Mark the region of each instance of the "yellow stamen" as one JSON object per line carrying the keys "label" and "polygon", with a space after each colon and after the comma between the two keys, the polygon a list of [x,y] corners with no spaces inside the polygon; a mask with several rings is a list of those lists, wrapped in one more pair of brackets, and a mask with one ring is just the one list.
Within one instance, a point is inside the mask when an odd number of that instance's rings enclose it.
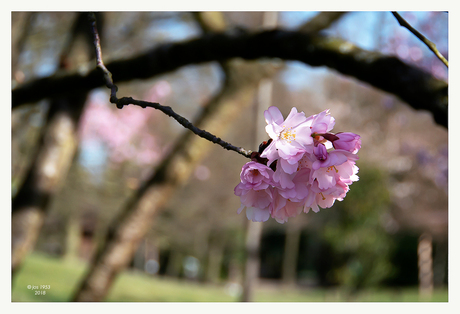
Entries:
{"label": "yellow stamen", "polygon": [[296,136],[295,131],[291,131],[291,128],[289,128],[282,131],[279,136],[280,139],[288,141],[290,144],[293,139],[294,141]]}

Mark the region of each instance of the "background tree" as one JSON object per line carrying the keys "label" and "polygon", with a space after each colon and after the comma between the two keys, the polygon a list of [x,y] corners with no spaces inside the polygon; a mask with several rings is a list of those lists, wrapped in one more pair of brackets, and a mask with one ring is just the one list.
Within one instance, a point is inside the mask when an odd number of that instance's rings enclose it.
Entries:
{"label": "background tree", "polygon": [[[33,248],[43,221],[50,200],[58,190],[67,173],[77,146],[76,131],[81,113],[87,97],[87,93],[73,93],[68,95],[56,97],[51,100],[46,119],[46,126],[40,137],[36,154],[21,186],[13,199],[12,208],[12,270],[13,274],[20,265],[27,252]],[[89,27],[84,13],[80,13],[76,19],[68,41],[64,47],[60,58],[59,69],[69,68],[69,55],[79,34],[88,39]],[[91,49],[91,41],[86,41],[87,49]],[[18,42],[21,46],[22,39]]]}

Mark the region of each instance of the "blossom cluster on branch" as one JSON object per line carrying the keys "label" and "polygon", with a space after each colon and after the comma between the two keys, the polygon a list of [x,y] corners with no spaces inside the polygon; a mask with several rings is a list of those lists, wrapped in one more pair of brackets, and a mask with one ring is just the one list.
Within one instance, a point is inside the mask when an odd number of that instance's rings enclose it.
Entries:
{"label": "blossom cluster on branch", "polygon": [[265,119],[267,123],[266,130],[271,139],[261,144],[258,152],[254,152],[250,161],[243,166],[240,176],[241,182],[235,187],[234,194],[240,197],[241,203],[238,213],[246,208],[246,215],[249,220],[261,222],[268,220],[270,216],[280,223],[286,222],[289,217],[295,217],[303,211],[307,213],[311,208],[314,212],[318,212],[320,208],[330,208],[336,200],[342,201],[349,189],[349,185],[358,180],[358,168],[355,163],[358,158],[357,153],[361,146],[361,139],[359,135],[350,132],[330,133],[336,121],[327,110],[307,118],[304,112],[300,112],[294,107],[285,120],[277,107],[272,106],[264,112]]}

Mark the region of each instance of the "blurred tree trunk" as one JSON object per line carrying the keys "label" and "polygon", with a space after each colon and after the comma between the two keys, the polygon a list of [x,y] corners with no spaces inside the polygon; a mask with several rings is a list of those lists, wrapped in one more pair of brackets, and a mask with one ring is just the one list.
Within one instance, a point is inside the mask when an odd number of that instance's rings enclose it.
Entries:
{"label": "blurred tree trunk", "polygon": [[[245,302],[252,301],[253,290],[259,275],[259,268],[260,264],[259,257],[259,251],[263,227],[263,223],[250,221],[247,223],[245,254],[246,252],[246,262],[244,272],[243,292],[241,296],[241,301]],[[266,79],[261,81],[258,88],[258,100],[254,106],[255,121],[260,123],[254,123],[253,135],[254,133],[253,143],[253,147],[258,147],[261,142],[265,140],[263,131],[264,129],[259,117],[263,117],[263,111],[271,105],[272,80]]]}
{"label": "blurred tree trunk", "polygon": [[140,243],[138,248],[134,255],[132,265],[135,269],[140,269],[144,270],[144,268],[146,261],[146,239],[148,238],[144,238]]}
{"label": "blurred tree trunk", "polygon": [[72,213],[67,220],[66,237],[65,256],[64,254],[65,259],[70,261],[79,259],[79,250],[81,234],[81,229],[79,216]]}
{"label": "blurred tree trunk", "polygon": [[173,277],[179,277],[181,273],[182,267],[183,255],[180,251],[173,249],[170,252],[169,258],[166,270],[166,275]]}
{"label": "blurred tree trunk", "polygon": [[194,236],[194,248],[193,250],[195,253],[202,266],[200,270],[199,277],[200,280],[206,280],[206,274],[203,270],[207,268],[206,265],[207,257],[209,246],[209,241],[210,229],[207,224],[202,224],[199,229],[198,233]]}
{"label": "blurred tree trunk", "polygon": [[422,299],[431,298],[433,291],[433,268],[432,245],[432,237],[429,233],[424,233],[419,237],[418,248],[418,259],[419,281],[419,294]]}
{"label": "blurred tree trunk", "polygon": [[232,254],[230,258],[229,264],[228,275],[228,281],[232,283],[236,283],[239,284],[243,282],[242,277],[242,269],[240,260],[238,256],[238,253],[233,250],[232,249]]}
{"label": "blurred tree trunk", "polygon": [[284,252],[283,258],[282,279],[283,283],[287,285],[295,285],[297,276],[297,264],[299,248],[301,234],[301,230],[299,226],[295,223],[291,223],[286,225],[286,236]]}
{"label": "blurred tree trunk", "polygon": [[222,244],[218,243],[217,243],[210,247],[208,260],[207,275],[207,281],[214,283],[218,283],[220,280],[221,269],[222,265],[224,252],[224,248]]}
{"label": "blurred tree trunk", "polygon": [[12,270],[14,274],[29,251],[33,249],[43,223],[47,208],[51,199],[59,189],[68,171],[77,147],[77,128],[80,115],[86,99],[86,94],[76,94],[66,98],[54,100],[51,106],[44,132],[41,138],[37,156],[32,164],[25,180],[12,203]]}
{"label": "blurred tree trunk", "polygon": [[244,272],[243,291],[241,297],[241,301],[246,302],[253,300],[253,293],[254,287],[257,283],[259,275],[260,262],[259,255],[259,251],[261,239],[263,223],[259,222],[248,221],[247,230],[245,251],[246,253],[246,262]]}
{"label": "blurred tree trunk", "polygon": [[436,239],[436,245],[434,253],[433,262],[433,283],[435,287],[439,287],[443,286],[446,279],[446,271],[448,263],[448,241],[441,239]]}
{"label": "blurred tree trunk", "polygon": [[214,237],[210,237],[210,241],[208,253],[208,260],[206,274],[206,279],[210,282],[217,283],[220,281],[220,277],[224,255],[224,251],[226,243],[227,238],[221,235]]}
{"label": "blurred tree trunk", "polygon": [[[80,117],[89,92],[75,91],[66,95],[59,96],[52,99],[43,132],[39,140],[36,157],[32,163],[23,183],[12,202],[12,271],[13,277],[24,258],[34,247],[44,220],[49,203],[60,188],[67,174],[77,148],[77,130]],[[78,35],[88,30],[84,13],[80,13],[76,20],[68,42],[64,46],[59,63],[59,69],[67,68],[71,62],[69,54]],[[88,50],[88,59],[90,59],[92,50]],[[87,45],[87,49],[92,46]]]}
{"label": "blurred tree trunk", "polygon": [[[250,221],[247,226],[246,243],[245,252],[246,250],[246,262],[244,272],[243,292],[240,300],[244,302],[252,301],[253,290],[259,275],[259,268],[260,264],[259,257],[259,250],[261,239],[263,224],[258,222],[254,222]],[[264,110],[271,106],[273,80],[266,79],[259,82],[258,93],[258,99],[254,106],[255,121],[258,121],[253,126],[253,147],[258,147],[261,142],[266,139],[263,125],[258,117],[262,117]],[[263,27],[267,29],[275,28],[277,24],[278,12],[265,12],[263,16]]]}

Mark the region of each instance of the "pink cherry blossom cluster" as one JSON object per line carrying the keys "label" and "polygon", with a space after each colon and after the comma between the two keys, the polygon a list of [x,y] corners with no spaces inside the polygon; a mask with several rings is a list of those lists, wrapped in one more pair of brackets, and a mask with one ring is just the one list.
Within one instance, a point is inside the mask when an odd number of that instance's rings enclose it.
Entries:
{"label": "pink cherry blossom cluster", "polygon": [[336,200],[342,201],[349,189],[349,185],[358,180],[358,167],[354,164],[358,158],[357,153],[361,146],[361,140],[359,135],[347,132],[333,134],[329,133],[334,126],[335,120],[327,110],[307,118],[304,112],[299,113],[294,106],[285,121],[278,107],[273,106],[264,112],[265,119],[267,123],[266,130],[271,139],[267,142],[262,143],[258,153],[254,152],[250,161],[243,166],[240,176],[241,182],[235,187],[234,194],[240,197],[241,203],[238,213],[246,208],[246,215],[249,220],[261,222],[268,220],[270,216],[280,223],[286,222],[289,217],[294,217],[303,211],[307,213],[311,208],[314,212],[318,212],[320,208],[330,208]]}

